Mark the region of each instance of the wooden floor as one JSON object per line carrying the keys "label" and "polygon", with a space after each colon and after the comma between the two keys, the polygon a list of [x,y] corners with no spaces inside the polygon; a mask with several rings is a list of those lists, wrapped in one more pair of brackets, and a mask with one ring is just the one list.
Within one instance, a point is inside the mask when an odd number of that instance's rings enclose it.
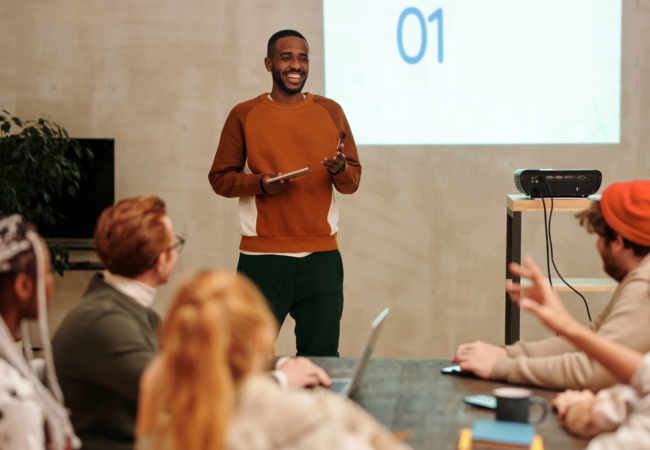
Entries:
{"label": "wooden floor", "polygon": [[[372,359],[362,380],[360,389],[353,399],[382,423],[393,433],[411,428],[415,433],[408,442],[415,450],[434,449],[456,449],[459,434],[462,428],[470,428],[475,419],[494,420],[494,412],[465,404],[463,398],[470,395],[485,394],[491,395],[492,390],[507,384],[472,378],[441,374],[440,369],[451,364],[448,360],[382,359]],[[588,440],[572,436],[559,427],[557,416],[550,412],[547,419],[537,427],[537,433],[543,437],[545,450],[560,449],[565,450],[586,448]],[[315,358],[309,358],[323,368],[332,377],[351,377],[357,358]],[[538,389],[533,389],[535,395],[542,396],[549,402],[555,397],[557,391]],[[538,413],[536,408],[531,411],[531,415]]]}

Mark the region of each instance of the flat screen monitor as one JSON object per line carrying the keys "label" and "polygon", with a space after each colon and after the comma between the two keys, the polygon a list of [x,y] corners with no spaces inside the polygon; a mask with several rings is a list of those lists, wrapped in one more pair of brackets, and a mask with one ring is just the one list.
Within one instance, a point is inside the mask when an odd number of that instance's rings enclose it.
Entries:
{"label": "flat screen monitor", "polygon": [[84,157],[81,164],[82,176],[79,189],[73,197],[66,190],[60,198],[54,198],[51,203],[53,209],[63,215],[65,219],[58,219],[56,225],[38,223],[39,233],[48,240],[55,238],[91,243],[93,238],[95,226],[99,216],[104,209],[115,202],[114,139],[76,139],[81,146],[89,148],[95,154],[93,159]]}

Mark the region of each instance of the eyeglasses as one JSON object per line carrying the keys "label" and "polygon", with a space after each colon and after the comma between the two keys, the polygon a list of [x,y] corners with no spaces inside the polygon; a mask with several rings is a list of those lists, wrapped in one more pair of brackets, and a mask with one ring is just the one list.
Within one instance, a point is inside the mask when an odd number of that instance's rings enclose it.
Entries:
{"label": "eyeglasses", "polygon": [[[160,253],[165,253],[169,252],[173,250],[177,250],[177,253],[180,253],[186,241],[183,237],[176,235],[175,238],[175,243],[171,246],[167,248],[162,252]],[[149,269],[153,268],[156,264],[158,260],[160,255],[158,255],[150,266]]]}
{"label": "eyeglasses", "polygon": [[183,237],[176,235],[175,238],[175,243],[171,246],[164,251],[168,252],[176,249],[179,254],[181,252],[186,242],[186,241]]}

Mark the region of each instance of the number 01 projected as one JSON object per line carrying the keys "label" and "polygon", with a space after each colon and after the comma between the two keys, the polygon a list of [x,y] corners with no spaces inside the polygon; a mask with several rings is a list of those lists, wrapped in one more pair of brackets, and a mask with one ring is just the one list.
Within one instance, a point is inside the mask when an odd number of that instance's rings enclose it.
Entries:
{"label": "number 01 projected", "polygon": [[323,0],[324,31],[325,94],[343,107],[357,143],[361,145],[584,144],[619,143],[621,139],[621,66],[622,0]]}
{"label": "number 01 projected", "polygon": [[[427,45],[427,24],[421,11],[414,7],[407,7],[402,13],[399,18],[397,28],[397,39],[399,52],[404,61],[410,64],[415,64],[422,60],[425,54]],[[414,15],[418,19],[421,29],[421,40],[420,49],[417,55],[413,57],[409,56],[404,49],[403,38],[403,32],[405,19],[410,15]],[[443,11],[441,7],[428,17],[428,21],[432,22],[437,19],[438,21],[438,62],[442,63],[444,59],[443,30]]]}

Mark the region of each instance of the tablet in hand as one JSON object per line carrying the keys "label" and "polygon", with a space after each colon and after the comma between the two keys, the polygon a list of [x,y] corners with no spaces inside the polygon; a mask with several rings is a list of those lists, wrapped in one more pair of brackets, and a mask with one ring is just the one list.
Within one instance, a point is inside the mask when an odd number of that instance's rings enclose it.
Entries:
{"label": "tablet in hand", "polygon": [[293,178],[297,178],[302,176],[307,175],[313,172],[313,170],[307,167],[296,171],[273,178],[267,180],[266,182],[270,184],[273,183],[283,180]]}

